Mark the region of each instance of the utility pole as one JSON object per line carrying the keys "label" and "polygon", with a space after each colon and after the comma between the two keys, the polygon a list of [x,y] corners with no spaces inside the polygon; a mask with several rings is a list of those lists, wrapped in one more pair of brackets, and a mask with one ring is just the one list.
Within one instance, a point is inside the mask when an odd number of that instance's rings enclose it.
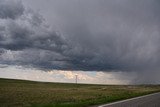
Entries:
{"label": "utility pole", "polygon": [[75,77],[75,81],[77,85],[78,79],[78,75],[76,73]]}

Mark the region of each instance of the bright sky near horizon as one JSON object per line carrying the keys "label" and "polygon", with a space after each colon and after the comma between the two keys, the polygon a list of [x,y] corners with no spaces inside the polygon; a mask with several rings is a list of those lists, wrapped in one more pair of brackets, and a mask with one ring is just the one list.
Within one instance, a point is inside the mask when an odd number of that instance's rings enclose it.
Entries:
{"label": "bright sky near horizon", "polygon": [[[50,82],[54,82],[71,83],[75,83],[76,81],[75,75],[78,75],[78,83],[95,84],[130,84],[130,83],[134,78],[135,80],[135,76],[129,79],[127,75],[128,75],[127,73],[119,72],[112,72],[104,73],[106,72],[86,71],[88,72],[80,71],[71,71],[55,70],[51,70],[46,72],[41,70],[34,69],[28,68],[24,68],[21,66],[13,66],[5,67],[5,65],[3,65],[4,67],[3,69],[1,64],[0,73],[0,78],[7,78],[18,79],[31,80],[35,81]],[[123,76],[123,80],[122,78]]]}

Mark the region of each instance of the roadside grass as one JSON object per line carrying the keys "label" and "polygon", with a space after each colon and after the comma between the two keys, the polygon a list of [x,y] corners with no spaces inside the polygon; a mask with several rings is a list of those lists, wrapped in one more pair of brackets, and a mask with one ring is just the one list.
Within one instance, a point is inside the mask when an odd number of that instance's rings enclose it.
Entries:
{"label": "roadside grass", "polygon": [[3,107],[85,107],[107,103],[120,100],[134,97],[156,92],[160,92],[160,85],[99,85],[83,84],[79,84],[59,83],[37,82],[21,80],[5,79],[0,79],[0,106]]}

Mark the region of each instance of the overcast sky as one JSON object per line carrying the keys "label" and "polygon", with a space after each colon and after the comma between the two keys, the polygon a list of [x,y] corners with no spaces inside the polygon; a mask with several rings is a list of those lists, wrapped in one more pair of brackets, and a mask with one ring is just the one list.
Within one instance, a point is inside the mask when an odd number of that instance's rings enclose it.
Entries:
{"label": "overcast sky", "polygon": [[[98,76],[100,72],[106,80],[109,81],[109,79],[114,77],[115,81],[111,81],[108,83],[117,83],[124,84],[128,83],[132,84],[137,83],[153,83],[155,84],[160,83],[160,16],[160,0],[0,0],[0,71],[1,77],[7,77],[11,74],[10,78],[16,78],[12,75],[14,71],[20,76],[29,75],[30,78],[32,74],[40,75],[42,72],[47,74],[46,79],[49,78],[48,71],[53,72],[54,78],[60,78],[54,81],[60,81],[60,79],[65,79],[62,81],[70,81],[61,76],[54,76],[57,74],[65,75],[67,73],[71,73],[73,74],[78,73],[79,75],[88,76],[97,80],[97,83],[104,83]],[[25,69],[26,74],[24,74],[22,68]],[[95,80],[91,79],[90,83]],[[107,76],[111,73],[110,77]]]}

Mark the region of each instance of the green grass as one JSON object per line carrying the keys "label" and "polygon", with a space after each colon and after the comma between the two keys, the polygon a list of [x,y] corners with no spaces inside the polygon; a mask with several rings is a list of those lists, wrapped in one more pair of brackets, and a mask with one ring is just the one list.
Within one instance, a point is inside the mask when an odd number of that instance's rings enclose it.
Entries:
{"label": "green grass", "polygon": [[81,84],[71,84],[59,83],[55,83],[37,82],[20,80],[6,79],[0,79],[0,106],[3,107],[87,107],[89,106],[102,104],[124,99],[131,98],[133,97],[147,94],[160,91],[160,85],[140,85],[136,86],[132,85],[101,85]]}

